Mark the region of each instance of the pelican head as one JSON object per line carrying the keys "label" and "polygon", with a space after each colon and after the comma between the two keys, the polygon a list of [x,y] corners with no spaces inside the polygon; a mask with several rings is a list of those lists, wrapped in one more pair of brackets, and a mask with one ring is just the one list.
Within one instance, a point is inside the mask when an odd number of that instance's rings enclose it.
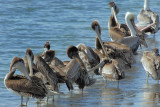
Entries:
{"label": "pelican head", "polygon": [[22,59],[18,57],[14,57],[12,60],[10,67],[10,72],[12,69],[16,69],[16,64],[20,63],[23,64],[24,64],[24,63],[23,59]]}
{"label": "pelican head", "polygon": [[92,23],[91,28],[92,26],[92,28],[95,32],[100,34],[101,36],[101,28],[98,21],[96,20],[95,19]]}
{"label": "pelican head", "polygon": [[51,42],[47,41],[44,46],[43,48],[47,48],[49,51],[50,47],[50,43]]}
{"label": "pelican head", "polygon": [[45,52],[47,53],[44,54],[44,59],[46,62],[50,62],[55,56],[55,51],[53,50],[49,50]]}
{"label": "pelican head", "polygon": [[51,42],[47,41],[44,46],[43,48],[45,52],[48,50],[50,50],[50,43]]}
{"label": "pelican head", "polygon": [[159,49],[157,48],[155,48],[151,51],[157,56],[159,55]]}
{"label": "pelican head", "polygon": [[102,40],[101,39],[101,28],[97,20],[93,21],[91,26],[92,28],[96,33],[96,39],[97,37],[99,41],[106,56],[107,54],[107,53]]}
{"label": "pelican head", "polygon": [[134,22],[134,16],[131,12],[127,12],[125,16],[125,20],[131,20],[132,21],[133,20]]}
{"label": "pelican head", "polygon": [[32,66],[33,66],[34,55],[31,49],[32,48],[28,48],[26,51],[27,62],[29,66],[30,76],[33,76],[33,70]]}
{"label": "pelican head", "polygon": [[76,46],[77,47],[79,51],[85,51],[86,47],[86,45],[81,43]]}
{"label": "pelican head", "polygon": [[23,59],[18,57],[14,57],[12,60],[10,67],[10,71],[16,72],[14,71],[17,69],[23,73],[30,81],[31,79],[28,74],[28,72],[25,66]]}
{"label": "pelican head", "polygon": [[72,45],[69,47],[68,47],[66,52],[69,58],[73,59],[75,55],[76,57],[78,54],[78,48]]}
{"label": "pelican head", "polygon": [[130,30],[131,34],[131,36],[136,36],[137,34],[136,30],[135,29],[134,16],[131,12],[127,12],[125,16],[125,19],[126,23]]}
{"label": "pelican head", "polygon": [[109,2],[110,9],[111,8],[113,8],[115,11],[117,15],[119,13],[119,9],[115,3],[116,2],[111,1],[113,2]]}
{"label": "pelican head", "polygon": [[29,48],[27,49],[25,54],[27,55],[25,56],[30,56],[33,62],[34,58],[34,55],[31,49],[32,48]]}

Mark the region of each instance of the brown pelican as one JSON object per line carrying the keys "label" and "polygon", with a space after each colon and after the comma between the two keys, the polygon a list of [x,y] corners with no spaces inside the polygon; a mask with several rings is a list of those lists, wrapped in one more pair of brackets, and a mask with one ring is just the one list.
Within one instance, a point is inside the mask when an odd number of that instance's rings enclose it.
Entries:
{"label": "brown pelican", "polygon": [[[28,48],[26,51],[26,56],[24,58],[25,65],[28,70],[29,72],[30,70],[30,75],[33,76],[33,75],[41,79],[47,88],[48,90],[47,98],[47,102],[48,104],[48,99],[50,95],[54,96],[54,94],[59,94],[59,90],[58,85],[57,85],[59,81],[58,80],[59,78],[57,74],[53,73],[52,74],[53,70],[52,72],[48,67],[48,69],[43,71],[43,69],[41,69],[37,68],[37,67],[39,63],[36,63],[36,66],[33,62],[34,58],[34,55],[31,49],[32,48]],[[47,66],[47,64],[45,63],[41,63],[41,67]],[[49,76],[48,77],[48,72],[51,72],[49,73],[51,76],[51,77]]]}
{"label": "brown pelican", "polygon": [[[85,66],[88,72],[91,68],[92,68],[99,64],[100,63],[100,59],[97,54],[93,51],[91,47],[87,46],[86,45],[81,43],[82,44],[78,44],[77,46],[78,50],[78,53]],[[94,74],[91,72],[92,74],[92,78],[95,73],[97,75],[100,75],[99,70],[100,69],[96,69],[94,72]]]}
{"label": "brown pelican", "polygon": [[[124,24],[119,24],[116,14],[119,12],[116,7],[117,7],[114,2],[110,2],[110,4],[109,4],[111,8],[112,12],[111,17],[110,15],[109,25],[108,23],[109,27],[109,34],[112,40],[118,42],[122,43],[128,46],[132,49],[133,53],[136,53],[137,50],[140,44],[140,43],[146,47],[147,47],[147,44],[144,38],[144,35],[139,31],[138,35],[137,33],[134,25],[134,18],[133,14],[132,14],[128,12],[126,13],[125,20],[127,24],[127,26]],[[128,29],[129,27],[129,31]],[[137,37],[138,36],[140,37]]]}
{"label": "brown pelican", "polygon": [[97,53],[99,56],[100,60],[101,60],[106,57],[109,60],[108,63],[105,64],[102,68],[102,76],[107,80],[118,81],[125,78],[125,74],[124,72],[119,65],[119,63],[114,59],[110,59],[109,54],[108,55],[107,50],[112,51],[111,49],[105,49],[107,48],[103,45],[105,45],[102,41],[100,36],[101,32],[100,26],[98,22],[96,21],[95,20],[92,24],[92,28],[96,33],[96,41],[98,41],[98,43],[96,43],[96,45],[97,49],[101,50],[100,49],[103,51],[97,51]]}
{"label": "brown pelican", "polygon": [[34,59],[34,55],[31,49],[32,48],[28,48],[25,53],[25,55],[23,59],[26,67],[28,69],[30,77],[32,75],[33,77],[33,75],[37,77],[42,79],[44,83],[47,83],[48,81],[46,77],[40,72],[38,70],[35,64],[33,63]]}
{"label": "brown pelican", "polygon": [[[56,60],[55,57],[55,51],[53,50],[49,50],[45,52],[44,57],[44,61],[48,63],[49,67],[56,73],[58,77],[58,81],[60,81],[57,83],[66,83],[67,87],[68,87],[69,91],[72,90],[73,90],[73,88],[71,80],[68,80],[65,72],[62,71],[62,66],[60,66],[56,64],[58,63],[55,63],[58,58]],[[66,66],[64,65],[63,65],[64,68]]]}
{"label": "brown pelican", "polygon": [[[107,42],[103,42],[104,46],[105,46],[104,48],[101,45],[100,41],[99,40],[101,34],[101,29],[99,24],[98,21],[96,21],[96,20],[92,22],[92,28],[95,32],[96,30],[97,35],[98,35],[99,35],[99,38],[98,37],[98,36],[97,37],[96,35],[95,46],[95,53],[104,55],[105,53],[105,55],[108,54],[110,58],[116,59],[122,67],[126,67],[127,66],[131,67],[131,64],[135,62],[132,51],[131,50],[129,47],[123,44],[115,42],[110,42],[112,41]],[[105,48],[107,52],[104,52],[104,49]],[[97,25],[97,30],[95,29],[96,27]],[[102,51],[102,47],[103,49]]]}
{"label": "brown pelican", "polygon": [[[126,24],[120,24],[118,20],[117,15],[119,13],[119,9],[117,5],[116,6],[115,1],[114,3],[113,1],[109,3],[109,5],[111,9],[111,15],[109,19],[108,26],[109,30],[111,26],[112,27],[116,27],[117,26],[121,31],[121,32],[125,33],[126,37],[128,35],[129,37],[130,33],[129,29]],[[111,39],[113,42],[114,40],[113,38],[113,41],[111,37]]]}
{"label": "brown pelican", "polygon": [[[37,78],[38,77],[32,76],[30,77],[28,73],[28,71],[25,66],[23,59],[22,59],[18,57],[14,57],[12,60],[10,68],[10,72],[5,76],[4,83],[7,89],[13,93],[17,95],[21,96],[21,105],[23,105],[23,97],[27,97],[26,106],[29,100],[29,97],[31,97],[39,99],[43,99],[47,94],[47,90],[41,79]],[[17,69],[22,72],[23,75],[14,75],[14,74],[16,70]]]}
{"label": "brown pelican", "polygon": [[79,79],[74,82],[79,85],[79,88],[83,90],[84,87],[87,86],[93,85],[95,83],[96,79],[91,79],[88,74],[87,70],[84,64],[80,58],[78,52],[78,48],[72,45],[73,46],[68,47],[66,52],[68,57],[72,59],[71,61],[75,61],[78,62],[78,66],[80,66],[80,68],[79,73],[80,71]]}
{"label": "brown pelican", "polygon": [[153,52],[145,51],[144,50],[143,55],[141,59],[142,64],[147,74],[147,81],[148,83],[148,78],[150,74],[151,76],[154,80],[159,80],[160,78],[160,71],[159,73],[160,69],[160,57],[158,48],[155,48],[151,51]]}
{"label": "brown pelican", "polygon": [[44,46],[43,49],[42,56],[41,54],[42,58],[44,54],[47,50],[50,50],[50,43],[51,42],[47,41]]}
{"label": "brown pelican", "polygon": [[148,32],[152,34],[156,34],[154,33],[158,32],[159,26],[159,17],[157,13],[151,11],[148,4],[149,4],[149,0],[144,0],[144,6],[142,10],[140,12],[137,17],[138,23],[136,24],[140,30],[146,33],[148,33]]}
{"label": "brown pelican", "polygon": [[[51,68],[55,70],[55,71],[60,73],[63,77],[71,83],[72,83],[76,82],[74,83],[78,84],[79,88],[83,90],[83,89],[85,86],[89,86],[95,83],[95,79],[91,79],[89,76],[85,67],[83,64],[83,63],[79,57],[78,53],[78,49],[74,46],[69,46],[71,47],[67,48],[67,53],[68,57],[72,59],[68,64],[63,67],[55,66],[54,63],[55,52],[52,50],[46,51],[45,55],[44,56],[44,60],[48,63],[49,63]],[[94,69],[89,69],[91,70],[89,71],[94,71]],[[101,66],[105,65],[103,64],[101,65],[100,66]],[[95,68],[96,69],[100,67],[98,66],[99,67]]]}
{"label": "brown pelican", "polygon": [[[52,55],[54,55],[54,56],[54,58],[53,56],[54,60],[52,60],[52,64],[59,67],[64,67],[69,61],[62,62],[59,58],[58,58],[53,54],[55,54],[55,52],[56,51],[52,50],[53,51]],[[48,54],[50,54],[50,52],[47,50],[51,50],[50,49],[50,42],[49,44],[48,40],[44,46],[42,54],[41,53],[42,58],[44,58],[44,54],[45,55],[47,51],[49,52]],[[49,61],[48,63],[50,66],[51,61]]]}
{"label": "brown pelican", "polygon": [[[132,34],[131,31],[131,25],[134,30],[134,31],[132,29],[132,32],[135,32],[135,33],[138,37],[139,35],[140,43],[146,47],[148,47],[146,42],[145,39],[146,35],[142,32],[138,30],[134,23],[134,21],[132,21],[132,25],[131,23],[129,27],[129,24],[125,25],[127,24],[119,24],[117,17],[117,15],[119,11],[118,7],[117,6],[114,2],[110,2],[109,5],[112,11],[112,13],[110,17],[108,27],[109,25],[109,34],[113,42],[114,41],[118,41],[125,37],[130,38],[132,37],[129,37],[133,35],[133,33]],[[127,20],[126,19],[126,23],[129,23]]]}

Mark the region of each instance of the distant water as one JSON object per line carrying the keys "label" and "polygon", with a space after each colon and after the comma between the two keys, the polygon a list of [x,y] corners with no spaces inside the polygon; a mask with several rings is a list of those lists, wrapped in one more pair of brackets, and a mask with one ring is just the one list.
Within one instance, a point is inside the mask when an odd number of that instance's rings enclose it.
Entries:
{"label": "distant water", "polygon": [[[66,50],[68,46],[83,43],[94,48],[95,42],[95,33],[92,31],[91,26],[92,21],[98,20],[101,26],[102,30],[102,39],[105,41],[109,41],[110,39],[108,35],[108,21],[110,14],[110,10],[108,5],[109,1],[107,0],[1,0],[0,3],[0,48],[0,103],[0,107],[14,107],[20,105],[20,97],[15,95],[11,93],[5,88],[3,80],[5,76],[9,71],[11,61],[14,56],[24,57],[26,48],[31,48],[34,54],[40,54],[44,45],[46,41],[50,41],[51,45],[51,49],[56,50],[56,56],[62,60],[69,60],[66,54]],[[160,106],[160,85],[155,81],[150,78],[149,80],[149,84],[146,84],[146,74],[141,64],[140,59],[144,50],[150,50],[155,47],[158,47],[160,50],[160,32],[158,32],[155,37],[155,40],[151,35],[147,40],[149,47],[148,49],[144,48],[138,50],[139,55],[135,56],[137,63],[133,65],[132,69],[127,69],[125,72],[127,77],[119,83],[121,85],[117,89],[117,82],[108,82],[107,88],[104,88],[105,82],[101,76],[94,76],[97,80],[96,84],[90,87],[85,87],[83,95],[76,85],[72,95],[68,91],[65,85],[61,85],[61,91],[64,92],[64,95],[55,96],[55,100],[54,104],[50,99],[48,106],[43,99],[41,106],[40,104],[36,104],[36,100],[31,98],[28,104],[28,107],[43,106],[41,107],[63,106],[67,107],[76,106],[91,106],[95,107],[99,106],[122,106],[120,107],[129,106]],[[135,16],[139,13],[143,5],[143,0],[117,0],[115,1],[118,6],[120,10],[118,17],[120,23],[124,23],[124,17],[126,12],[128,11],[132,12]],[[160,14],[160,0],[150,0],[150,6],[151,10]]]}

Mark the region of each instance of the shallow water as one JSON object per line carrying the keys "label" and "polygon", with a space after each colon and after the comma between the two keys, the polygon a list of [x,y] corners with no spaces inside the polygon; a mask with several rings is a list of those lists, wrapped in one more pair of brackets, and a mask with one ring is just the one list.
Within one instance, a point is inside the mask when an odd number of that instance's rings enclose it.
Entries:
{"label": "shallow water", "polygon": [[[41,53],[43,49],[42,48],[46,41],[50,41],[51,45],[51,49],[56,50],[57,57],[64,61],[69,59],[66,54],[66,48],[71,45],[76,45],[80,43],[83,43],[94,48],[95,43],[95,34],[91,28],[91,24],[93,20],[98,20],[101,26],[102,30],[102,39],[105,41],[109,41],[110,39],[108,35],[108,21],[110,14],[110,10],[108,4],[109,0],[99,0],[101,1],[93,0],[59,0],[16,0],[1,0],[0,3],[0,46],[0,87],[0,107],[15,106],[20,106],[20,97],[15,95],[11,93],[6,89],[4,85],[3,80],[5,76],[9,71],[10,63],[14,56],[24,57],[26,48],[30,48],[33,50],[34,54]],[[153,39],[153,35],[148,38],[147,41],[149,48],[139,48],[137,57],[135,55],[136,62],[131,69],[126,69],[125,71],[126,75],[125,79],[119,82],[119,87],[117,87],[117,82],[108,82],[105,89],[105,82],[101,76],[94,76],[97,80],[96,84],[90,87],[85,87],[83,95],[75,84],[75,89],[72,94],[68,91],[65,85],[61,85],[61,90],[64,94],[55,96],[54,104],[50,98],[49,104],[46,104],[44,99],[41,104],[37,104],[35,99],[31,98],[28,104],[28,107],[43,106],[41,107],[54,106],[137,106],[160,106],[160,86],[157,81],[153,80],[149,77],[149,82],[150,83],[146,84],[146,74],[141,64],[140,59],[144,50],[150,50],[156,47],[160,48],[160,33],[159,31]],[[117,5],[119,6],[120,12],[118,16],[120,23],[124,23],[124,17],[126,12],[128,11],[132,12],[135,16],[139,13],[143,5],[143,0],[126,0],[120,1],[116,0]],[[160,14],[160,0],[151,0],[150,3],[150,8],[154,11]]]}

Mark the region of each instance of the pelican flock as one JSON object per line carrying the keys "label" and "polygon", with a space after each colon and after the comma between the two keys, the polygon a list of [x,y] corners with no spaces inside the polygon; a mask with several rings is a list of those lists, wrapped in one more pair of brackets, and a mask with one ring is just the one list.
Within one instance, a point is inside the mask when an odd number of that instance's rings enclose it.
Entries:
{"label": "pelican flock", "polygon": [[[91,25],[91,27],[95,33],[95,47],[90,47],[85,44],[81,43],[76,46],[70,45],[66,50],[66,54],[70,60],[68,61],[63,61],[56,57],[56,50],[50,50],[50,41],[46,41],[44,45],[42,54],[33,55],[31,48],[26,49],[24,58],[16,57],[16,56],[12,59],[9,72],[6,75],[4,79],[4,83],[7,89],[11,92],[17,95],[21,96],[21,105],[23,105],[23,97],[27,97],[26,106],[30,97],[36,98],[39,101],[47,96],[47,103],[50,95],[52,96],[54,102],[54,95],[61,94],[60,89],[60,84],[65,83],[69,91],[74,91],[74,83],[81,89],[83,94],[84,88],[96,84],[96,78],[94,78],[94,75],[99,75],[103,77],[107,81],[118,81],[118,82],[126,77],[125,72],[126,70],[131,68],[133,63],[135,63],[135,57],[140,46],[144,45],[146,49],[148,46],[145,40],[149,34],[154,34],[158,32],[159,26],[159,17],[156,13],[151,11],[149,7],[149,0],[144,0],[144,7],[140,12],[137,17],[138,22],[139,23],[135,24],[134,19],[134,15],[130,12],[126,12],[124,19],[127,24],[120,24],[117,16],[119,12],[119,9],[115,2],[110,2],[109,6],[111,10],[111,14],[108,22],[108,26],[109,32],[108,37],[110,37],[112,41],[102,41],[101,36],[101,28],[98,20],[94,20]],[[147,82],[150,75],[154,80],[160,80],[160,57],[158,48],[155,48],[151,51],[144,51],[141,60],[143,67],[147,74]],[[16,70],[20,71],[23,74],[15,75]]]}

